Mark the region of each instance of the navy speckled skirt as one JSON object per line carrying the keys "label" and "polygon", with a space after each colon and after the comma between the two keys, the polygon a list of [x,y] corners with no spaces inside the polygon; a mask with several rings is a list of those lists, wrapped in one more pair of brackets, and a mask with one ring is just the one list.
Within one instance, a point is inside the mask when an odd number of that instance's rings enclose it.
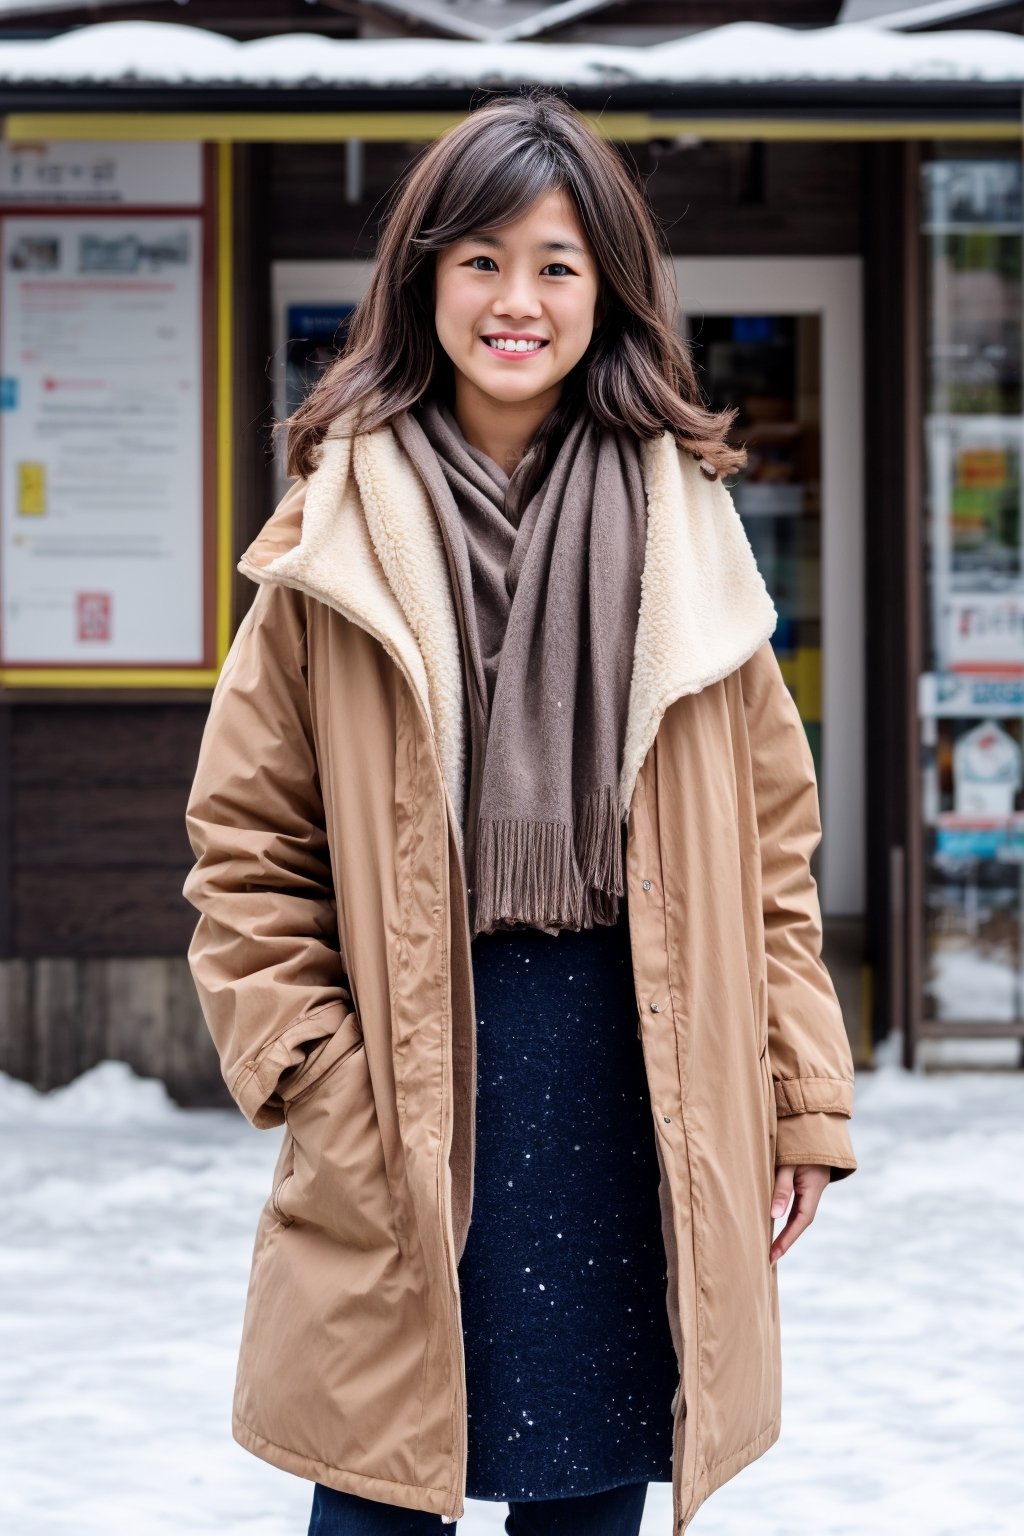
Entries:
{"label": "navy speckled skirt", "polygon": [[678,1370],[666,1309],[667,1274],[657,1190],[659,1173],[637,1015],[625,898],[617,924],[549,935],[525,926],[474,936],[472,950],[477,1019],[477,1137],[472,1220],[459,1269],[468,1402],[468,1497],[489,1500],[549,1499],[586,1494],[640,1481],[671,1481],[672,1413]]}

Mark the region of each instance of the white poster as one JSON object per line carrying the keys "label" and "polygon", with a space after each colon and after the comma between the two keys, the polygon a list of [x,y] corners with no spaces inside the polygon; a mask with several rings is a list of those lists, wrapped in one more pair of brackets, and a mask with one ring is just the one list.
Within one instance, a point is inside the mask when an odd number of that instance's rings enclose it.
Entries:
{"label": "white poster", "polygon": [[965,669],[1024,672],[1024,592],[994,593],[949,591],[946,596],[942,611],[943,656],[949,670]]}
{"label": "white poster", "polygon": [[3,222],[0,328],[0,662],[7,665],[195,665],[203,662],[203,472],[201,220],[191,216],[76,216],[9,216]]}
{"label": "white poster", "polygon": [[1020,744],[993,719],[988,718],[960,736],[953,750],[954,808],[957,815],[1000,818],[1012,816],[1022,781],[1022,752]]}
{"label": "white poster", "polygon": [[0,143],[0,206],[102,206],[197,207],[202,201],[202,146],[195,142],[24,141]]}

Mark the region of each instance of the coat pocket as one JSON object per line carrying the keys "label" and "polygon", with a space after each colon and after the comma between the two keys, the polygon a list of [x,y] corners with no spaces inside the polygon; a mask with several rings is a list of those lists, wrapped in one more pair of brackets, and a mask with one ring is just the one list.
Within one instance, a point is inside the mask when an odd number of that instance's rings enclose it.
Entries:
{"label": "coat pocket", "polygon": [[279,1095],[283,1103],[286,1117],[290,1108],[309,1094],[354,1051],[362,1046],[362,1034],[355,1011],[350,1009],[334,1032],[316,1043],[303,1062],[282,1077],[278,1086]]}
{"label": "coat pocket", "polygon": [[333,1034],[316,1041],[303,1062],[281,1077],[278,1090],[286,1119],[286,1130],[274,1176],[270,1202],[274,1216],[282,1226],[290,1226],[294,1220],[282,1198],[286,1187],[294,1172],[295,1152],[294,1138],[287,1119],[290,1108],[315,1091],[348,1056],[362,1046],[362,1037],[355,1012],[350,1010]]}
{"label": "coat pocket", "polygon": [[282,1091],[290,1149],[271,1197],[274,1214],[283,1226],[303,1225],[321,1230],[339,1242],[366,1249],[394,1242],[390,1192],[371,1079],[361,1030],[354,1014],[348,1015],[336,1033],[313,1052],[296,1077]]}

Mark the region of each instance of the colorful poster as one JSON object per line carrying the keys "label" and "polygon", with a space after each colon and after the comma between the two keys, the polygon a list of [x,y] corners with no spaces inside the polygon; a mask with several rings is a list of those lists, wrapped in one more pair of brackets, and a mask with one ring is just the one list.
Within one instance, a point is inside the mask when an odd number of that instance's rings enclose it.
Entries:
{"label": "colorful poster", "polygon": [[0,261],[0,665],[195,665],[203,663],[204,541],[202,265],[202,221],[198,215],[77,215],[63,213],[5,216]]}
{"label": "colorful poster", "polygon": [[934,416],[927,421],[930,467],[933,651],[936,671],[1024,674],[1024,522],[1021,515],[1022,482],[1021,465],[1024,428],[1019,418]]}
{"label": "colorful poster", "polygon": [[951,494],[951,528],[952,568],[954,572],[1020,575],[1021,568],[1019,455],[1016,449],[989,446],[962,449],[954,455]]}

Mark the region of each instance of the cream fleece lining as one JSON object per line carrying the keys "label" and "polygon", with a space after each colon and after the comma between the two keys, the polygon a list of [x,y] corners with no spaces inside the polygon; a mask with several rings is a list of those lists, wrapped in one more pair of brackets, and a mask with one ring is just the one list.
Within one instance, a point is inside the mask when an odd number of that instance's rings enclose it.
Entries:
{"label": "cream fleece lining", "polygon": [[[281,578],[336,608],[373,634],[407,673],[433,729],[461,850],[466,787],[467,739],[458,625],[441,533],[429,495],[389,425],[351,436],[352,412],[334,421],[319,450],[319,463],[307,482],[299,541],[262,567],[262,575]],[[779,619],[731,496],[719,479],[707,481],[689,452],[678,449],[668,431],[640,448],[648,506],[648,529],[618,803],[621,820],[627,819],[636,779],[666,709],[678,698],[716,682],[744,663],[772,634]],[[241,570],[258,563],[259,535],[238,563]]]}

